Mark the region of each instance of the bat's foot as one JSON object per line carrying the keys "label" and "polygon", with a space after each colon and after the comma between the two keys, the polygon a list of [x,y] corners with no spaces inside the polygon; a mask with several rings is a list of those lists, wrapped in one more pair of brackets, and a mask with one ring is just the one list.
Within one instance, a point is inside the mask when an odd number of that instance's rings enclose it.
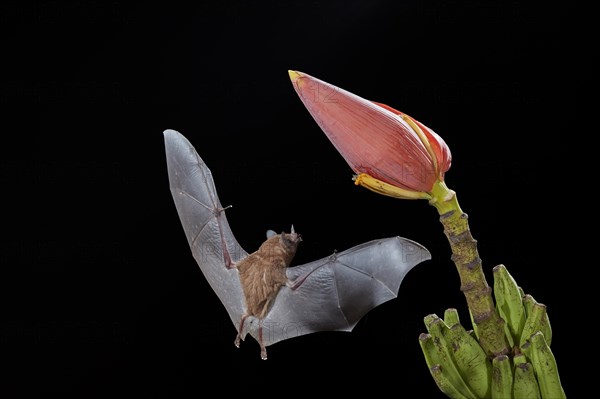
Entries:
{"label": "bat's foot", "polygon": [[267,360],[267,353],[266,348],[262,347],[261,350],[261,359],[263,360]]}
{"label": "bat's foot", "polygon": [[238,349],[240,346],[240,342],[244,328],[244,323],[248,315],[244,314],[246,315],[243,315],[240,321],[240,323],[237,336],[236,337],[234,343],[234,344]]}

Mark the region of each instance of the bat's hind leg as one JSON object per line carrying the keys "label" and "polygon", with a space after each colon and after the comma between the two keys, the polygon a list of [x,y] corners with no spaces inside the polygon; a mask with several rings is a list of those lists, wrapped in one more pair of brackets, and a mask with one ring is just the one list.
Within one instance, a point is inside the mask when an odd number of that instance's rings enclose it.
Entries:
{"label": "bat's hind leg", "polygon": [[[263,342],[263,329],[262,320],[259,320],[258,335],[258,342],[260,346],[261,352],[261,359],[266,360],[267,358],[267,351],[265,346]],[[239,349],[243,335],[245,322],[249,315],[245,314],[241,318],[239,326],[238,333],[235,339],[234,344]]]}
{"label": "bat's hind leg", "polygon": [[261,350],[261,359],[266,361],[267,357],[267,351],[265,346],[263,342],[263,331],[262,320],[259,320],[258,335],[258,340]]}
{"label": "bat's hind leg", "polygon": [[238,348],[240,347],[240,343],[241,341],[244,328],[245,321],[249,315],[246,314],[242,316],[239,327],[237,336],[236,337],[234,343],[234,345]]}

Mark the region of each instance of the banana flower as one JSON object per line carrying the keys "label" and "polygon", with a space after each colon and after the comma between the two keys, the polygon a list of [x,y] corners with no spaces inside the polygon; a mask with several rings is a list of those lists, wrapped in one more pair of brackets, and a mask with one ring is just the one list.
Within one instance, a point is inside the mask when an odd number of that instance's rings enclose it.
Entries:
{"label": "banana flower", "polygon": [[340,88],[301,72],[289,71],[294,87],[302,102],[326,135],[357,175],[354,179],[356,183],[381,194],[404,199],[431,199],[435,182],[443,182],[445,173],[451,166],[451,153],[444,140],[431,129],[413,118],[384,104],[369,101]]}

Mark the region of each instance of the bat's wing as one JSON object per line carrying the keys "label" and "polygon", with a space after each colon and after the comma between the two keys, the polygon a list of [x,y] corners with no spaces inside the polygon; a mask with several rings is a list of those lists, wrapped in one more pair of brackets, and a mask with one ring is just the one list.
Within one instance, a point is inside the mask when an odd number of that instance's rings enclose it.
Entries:
{"label": "bat's wing", "polygon": [[[415,242],[399,237],[394,237],[368,242],[320,260],[299,266],[288,268],[287,275],[293,286],[282,288],[267,316],[263,321],[263,344],[267,346],[289,338],[320,331],[351,331],[361,318],[373,308],[397,296],[401,282],[408,271],[421,262],[432,258],[427,249]],[[249,333],[257,337],[258,323],[253,319],[249,328]]]}
{"label": "bat's wing", "polygon": [[225,307],[232,321],[237,329],[244,310],[244,299],[237,269],[231,264],[247,256],[234,237],[227,221],[224,210],[218,198],[211,172],[190,143],[184,136],[173,130],[164,131],[168,173],[171,192],[184,230],[193,255],[206,279]]}

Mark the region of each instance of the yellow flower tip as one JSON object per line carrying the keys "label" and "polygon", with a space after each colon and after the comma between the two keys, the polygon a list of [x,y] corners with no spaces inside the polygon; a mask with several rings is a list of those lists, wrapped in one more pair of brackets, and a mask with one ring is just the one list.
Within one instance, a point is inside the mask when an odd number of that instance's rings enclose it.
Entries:
{"label": "yellow flower tip", "polygon": [[292,82],[295,83],[296,83],[297,80],[303,76],[300,72],[292,70],[288,70],[288,73]]}
{"label": "yellow flower tip", "polygon": [[365,173],[361,173],[353,177],[355,185],[359,185],[379,194],[401,199],[423,199],[430,200],[432,196],[428,193],[409,190],[394,186],[373,177]]}
{"label": "yellow flower tip", "polygon": [[362,178],[367,174],[362,173],[361,174],[355,175],[354,175],[352,179],[353,179],[355,185],[361,185],[361,182]]}

